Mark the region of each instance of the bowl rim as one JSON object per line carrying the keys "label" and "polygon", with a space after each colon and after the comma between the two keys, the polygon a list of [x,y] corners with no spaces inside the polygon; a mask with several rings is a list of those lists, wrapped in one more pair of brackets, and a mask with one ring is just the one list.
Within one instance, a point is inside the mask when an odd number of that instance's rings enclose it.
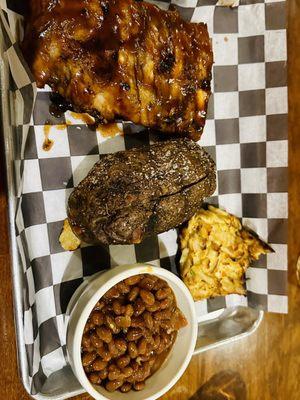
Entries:
{"label": "bowl rim", "polygon": [[[143,398],[143,400],[154,400],[161,396],[165,393],[174,385],[184,372],[188,365],[193,354],[197,338],[197,330],[198,326],[194,301],[189,291],[180,278],[170,271],[147,263],[139,263],[141,264],[122,265],[109,269],[101,274],[98,272],[96,277],[86,284],[82,294],[89,290],[92,284],[96,285],[99,280],[101,281],[105,275],[111,275],[106,282],[96,289],[84,306],[83,311],[77,321],[74,333],[72,347],[72,355],[74,372],[84,389],[97,400],[109,399],[98,392],[90,382],[84,370],[81,359],[81,343],[84,327],[89,316],[94,306],[101,297],[112,287],[121,281],[131,276],[146,273],[156,275],[163,279],[165,278],[178,287],[186,299],[190,310],[191,319],[190,323],[191,337],[186,355],[184,361],[178,369],[176,373],[162,389],[154,394]],[[81,295],[70,313],[67,329],[67,337],[70,322],[73,312],[81,301]],[[68,350],[68,340],[67,342],[67,352]]]}

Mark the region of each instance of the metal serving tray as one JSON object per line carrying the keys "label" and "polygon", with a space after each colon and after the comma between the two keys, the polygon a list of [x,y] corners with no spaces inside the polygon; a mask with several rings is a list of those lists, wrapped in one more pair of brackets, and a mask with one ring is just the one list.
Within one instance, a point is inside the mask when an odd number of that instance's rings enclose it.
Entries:
{"label": "metal serving tray", "polygon": [[[4,59],[0,57],[0,91],[1,99],[0,118],[1,122],[0,127],[3,135],[8,191],[8,205],[9,223],[10,243],[12,263],[12,278],[15,322],[18,357],[18,364],[21,379],[26,390],[29,394],[29,375],[25,348],[23,324],[23,309],[22,302],[23,280],[23,271],[20,263],[17,246],[15,231],[15,227],[16,195],[15,191],[13,166],[14,158],[14,150],[12,130],[10,124],[10,107],[8,85],[9,71]],[[199,324],[198,337],[195,354],[198,354],[225,344],[233,342],[253,333],[258,327],[263,317],[263,311],[253,309],[246,307],[237,306],[230,309],[219,310],[200,318],[198,322]],[[42,392],[33,397],[37,399],[50,399],[55,400],[66,399],[84,392],[71,370],[69,365],[62,370],[50,375],[43,387]],[[2,49],[1,36],[0,39],[0,54],[3,54]]]}

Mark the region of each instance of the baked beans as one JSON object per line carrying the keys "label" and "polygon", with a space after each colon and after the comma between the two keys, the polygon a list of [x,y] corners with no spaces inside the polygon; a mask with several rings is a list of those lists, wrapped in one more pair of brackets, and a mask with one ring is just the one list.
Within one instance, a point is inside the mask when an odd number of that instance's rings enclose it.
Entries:
{"label": "baked beans", "polygon": [[98,301],[90,315],[85,327],[82,339],[82,363],[88,378],[92,384],[102,386],[110,392],[118,390],[122,393],[126,393],[133,389],[137,391],[144,389],[146,379],[154,373],[161,365],[175,342],[178,330],[187,324],[185,317],[177,307],[175,297],[172,290],[165,281],[153,275],[145,274],[140,274],[128,278],[113,287]]}

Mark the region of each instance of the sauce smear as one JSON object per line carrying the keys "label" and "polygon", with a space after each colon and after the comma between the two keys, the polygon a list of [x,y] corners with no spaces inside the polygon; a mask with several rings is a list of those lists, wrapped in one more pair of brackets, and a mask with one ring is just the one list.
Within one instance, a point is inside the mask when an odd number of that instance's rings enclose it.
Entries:
{"label": "sauce smear", "polygon": [[55,128],[58,130],[64,130],[65,129],[67,125],[65,124],[58,124],[60,125],[55,125]]}
{"label": "sauce smear", "polygon": [[118,135],[123,134],[122,130],[118,127],[117,123],[110,123],[103,125],[99,125],[97,128],[97,132],[98,132],[104,137],[114,137]]}
{"label": "sauce smear", "polygon": [[51,127],[51,125],[45,125],[44,128],[44,140],[43,145],[42,147],[44,151],[50,151],[54,144],[54,141],[50,139],[49,138],[50,131]]}
{"label": "sauce smear", "polygon": [[66,111],[68,110],[72,110],[72,104],[68,102],[60,95],[57,93],[54,92],[50,93],[50,98],[51,104],[50,102],[49,110],[50,114],[56,118],[61,118]]}
{"label": "sauce smear", "polygon": [[76,113],[72,111],[70,113],[73,118],[77,120],[81,120],[87,125],[94,125],[95,123],[95,119],[93,117],[86,113]]}

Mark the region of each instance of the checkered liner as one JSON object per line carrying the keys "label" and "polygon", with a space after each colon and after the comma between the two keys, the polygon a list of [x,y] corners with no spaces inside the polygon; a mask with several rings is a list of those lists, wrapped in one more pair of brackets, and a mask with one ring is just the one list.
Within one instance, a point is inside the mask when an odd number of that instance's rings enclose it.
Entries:
{"label": "checkered liner", "polygon": [[[213,88],[205,130],[200,142],[217,162],[217,191],[209,201],[220,206],[242,218],[243,223],[253,229],[275,249],[274,254],[263,257],[247,271],[247,297],[233,295],[196,303],[198,313],[203,314],[225,307],[242,304],[274,312],[287,312],[287,105],[285,3],[274,0],[243,0],[238,8],[218,7],[213,0],[172,0],[185,19],[195,22],[202,21],[207,22],[214,49]],[[24,271],[24,328],[29,370],[29,383],[33,394],[37,394],[50,374],[64,367],[67,363],[65,346],[66,340],[64,316],[69,299],[85,277],[107,267],[125,263],[148,262],[161,266],[176,273],[175,256],[177,249],[177,231],[173,230],[148,239],[137,245],[100,247],[88,246],[73,252],[65,252],[59,245],[58,238],[66,212],[66,202],[72,188],[76,186],[102,154],[135,147],[156,140],[155,135],[145,131],[142,135],[119,136],[106,138],[88,129],[83,121],[74,119],[70,113],[58,119],[49,114],[49,88],[38,91],[34,108],[35,86],[14,38],[22,32],[21,1],[1,0],[1,23],[11,75],[12,123],[14,127],[15,157],[15,177],[17,200],[16,228],[21,264]],[[45,121],[52,125],[49,137],[55,141],[52,150],[46,153],[42,148]],[[144,129],[130,124],[123,124],[124,131],[136,132]],[[168,9],[170,1],[159,2],[160,7]]]}

